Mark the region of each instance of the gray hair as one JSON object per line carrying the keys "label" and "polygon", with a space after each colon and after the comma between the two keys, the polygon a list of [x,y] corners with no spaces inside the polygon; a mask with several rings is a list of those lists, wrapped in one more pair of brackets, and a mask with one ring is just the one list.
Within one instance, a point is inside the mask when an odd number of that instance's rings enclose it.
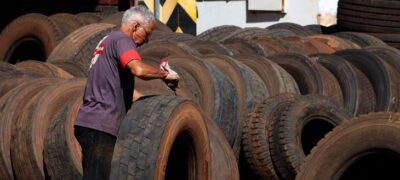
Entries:
{"label": "gray hair", "polygon": [[141,21],[142,25],[148,27],[148,26],[150,22],[155,20],[153,13],[146,7],[142,5],[137,5],[139,6],[134,6],[124,12],[122,19],[122,24],[130,25],[133,21],[138,20],[136,21]]}

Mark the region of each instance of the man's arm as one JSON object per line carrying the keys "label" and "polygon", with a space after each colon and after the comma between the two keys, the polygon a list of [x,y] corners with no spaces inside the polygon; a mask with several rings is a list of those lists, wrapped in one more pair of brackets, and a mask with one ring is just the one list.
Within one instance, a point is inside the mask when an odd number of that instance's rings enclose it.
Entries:
{"label": "man's arm", "polygon": [[159,79],[163,79],[168,76],[168,72],[157,68],[155,68],[149,65],[144,63],[140,60],[131,60],[126,66],[132,73],[134,75],[139,78],[144,80]]}

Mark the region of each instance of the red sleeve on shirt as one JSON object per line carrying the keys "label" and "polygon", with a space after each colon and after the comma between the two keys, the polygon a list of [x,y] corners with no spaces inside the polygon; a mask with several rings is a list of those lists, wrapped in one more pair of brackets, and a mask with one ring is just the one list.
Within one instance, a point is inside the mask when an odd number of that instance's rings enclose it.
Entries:
{"label": "red sleeve on shirt", "polygon": [[125,68],[125,67],[130,61],[135,60],[142,60],[141,56],[138,54],[136,50],[130,49],[132,50],[129,50],[125,52],[119,57],[119,61],[123,68]]}

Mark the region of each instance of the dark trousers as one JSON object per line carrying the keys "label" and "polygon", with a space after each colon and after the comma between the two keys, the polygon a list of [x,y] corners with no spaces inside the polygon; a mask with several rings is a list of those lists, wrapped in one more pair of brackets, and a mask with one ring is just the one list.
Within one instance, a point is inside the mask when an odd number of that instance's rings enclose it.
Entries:
{"label": "dark trousers", "polygon": [[83,127],[79,126],[75,126],[74,134],[82,148],[82,153],[83,157],[82,161],[83,173],[83,180],[105,180],[109,179],[110,172],[111,168],[111,162],[114,148],[116,140],[116,137],[107,133],[88,128]]}

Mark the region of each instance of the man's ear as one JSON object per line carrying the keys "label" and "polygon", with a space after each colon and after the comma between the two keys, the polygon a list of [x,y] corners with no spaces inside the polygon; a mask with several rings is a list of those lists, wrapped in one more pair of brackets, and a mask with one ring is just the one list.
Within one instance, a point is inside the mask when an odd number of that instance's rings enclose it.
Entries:
{"label": "man's ear", "polygon": [[136,29],[141,25],[137,22],[135,20],[132,24],[132,30],[134,31],[138,30]]}

